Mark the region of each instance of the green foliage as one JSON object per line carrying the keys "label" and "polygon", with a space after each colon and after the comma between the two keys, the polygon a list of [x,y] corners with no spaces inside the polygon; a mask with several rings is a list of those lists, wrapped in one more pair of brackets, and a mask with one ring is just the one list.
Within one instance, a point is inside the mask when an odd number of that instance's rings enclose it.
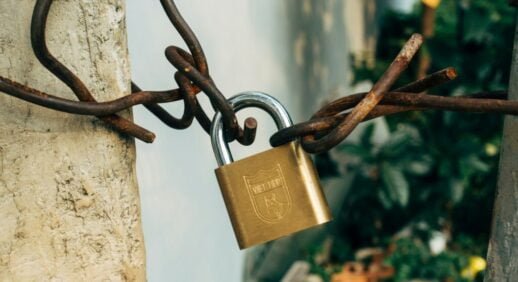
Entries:
{"label": "green foliage", "polygon": [[[467,265],[468,256],[485,256],[490,224],[491,210],[496,179],[502,122],[502,117],[497,115],[429,111],[400,114],[386,118],[390,134],[383,143],[373,139],[374,124],[365,129],[358,143],[346,142],[337,149],[346,156],[346,162],[334,163],[322,155],[316,163],[326,163],[324,174],[338,174],[339,168],[355,175],[353,187],[338,218],[331,257],[338,264],[352,258],[355,250],[365,247],[379,246],[383,247],[396,246],[386,261],[397,269],[393,281],[407,281],[413,278],[436,279],[443,281],[464,281],[459,272]],[[443,0],[437,11],[435,36],[426,42],[422,54],[431,56],[431,72],[453,65],[460,75],[456,81],[432,90],[432,94],[449,95],[507,89],[513,42],[515,12],[505,0],[486,1],[482,0],[459,1]],[[363,65],[355,69],[355,81],[369,80],[374,81],[379,78],[407,38],[420,29],[421,14],[420,5],[410,16],[388,11],[380,28],[376,66],[372,70]],[[427,243],[434,232],[440,232],[449,239],[447,249],[439,254],[433,254]],[[402,85],[414,80],[417,67],[417,58],[397,83]]]}
{"label": "green foliage", "polygon": [[393,255],[387,259],[387,263],[393,266],[398,270],[393,280],[396,281],[408,281],[414,278],[418,277],[422,279],[436,279],[445,280],[449,278],[458,281],[462,281],[460,274],[461,270],[468,265],[467,257],[451,251],[445,251],[438,255],[431,255],[426,245],[422,241],[415,239],[403,239],[396,242],[396,250]]}

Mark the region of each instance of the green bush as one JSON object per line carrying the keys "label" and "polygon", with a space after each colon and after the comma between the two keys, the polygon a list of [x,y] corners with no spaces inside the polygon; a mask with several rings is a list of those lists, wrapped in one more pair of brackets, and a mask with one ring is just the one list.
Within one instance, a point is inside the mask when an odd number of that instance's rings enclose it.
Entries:
{"label": "green bush", "polygon": [[[336,265],[354,259],[354,252],[361,248],[374,246],[392,250],[386,261],[397,269],[393,281],[407,281],[415,278],[445,281],[463,281],[472,279],[461,273],[470,263],[470,256],[485,257],[490,227],[491,211],[496,180],[502,124],[502,116],[494,114],[474,114],[434,111],[395,114],[386,118],[390,134],[384,143],[373,140],[374,124],[365,129],[358,143],[345,142],[336,150],[346,155],[345,161],[335,161],[326,154],[318,156],[317,164],[322,175],[337,175],[341,173],[354,173],[355,180],[332,233],[331,264]],[[427,40],[421,53],[431,58],[431,72],[450,66],[454,66],[460,75],[456,81],[431,90],[431,94],[450,95],[507,89],[513,42],[515,13],[505,0],[486,1],[482,0],[461,1],[443,0],[436,13],[435,36]],[[379,78],[411,34],[420,30],[421,12],[419,5],[411,15],[387,11],[380,27],[375,67],[357,66],[355,70],[355,82],[366,80],[374,81]],[[447,239],[447,249],[435,255],[429,245],[431,238],[438,233]],[[402,85],[415,79],[418,58],[397,82]],[[315,265],[315,271],[320,273],[337,269],[327,266]]]}

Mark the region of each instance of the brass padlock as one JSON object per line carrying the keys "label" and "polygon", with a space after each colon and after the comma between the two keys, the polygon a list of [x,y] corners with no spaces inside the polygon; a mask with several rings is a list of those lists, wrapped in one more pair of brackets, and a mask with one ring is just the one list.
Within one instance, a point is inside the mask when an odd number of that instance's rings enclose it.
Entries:
{"label": "brass padlock", "polygon": [[[296,141],[266,151],[234,162],[223,133],[222,115],[218,112],[214,118],[211,130],[211,140],[219,167],[215,171],[232,224],[240,249],[246,248],[269,241],[330,221],[331,215],[311,159]],[[291,119],[282,105],[275,99],[267,94],[256,92],[245,92],[228,100],[236,112],[244,108],[251,107],[261,108],[271,115],[279,128],[284,128],[292,125]]]}

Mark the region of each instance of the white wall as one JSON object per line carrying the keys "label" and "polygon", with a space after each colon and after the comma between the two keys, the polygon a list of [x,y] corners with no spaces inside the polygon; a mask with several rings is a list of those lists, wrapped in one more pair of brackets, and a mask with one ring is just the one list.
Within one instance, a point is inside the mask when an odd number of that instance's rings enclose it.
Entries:
{"label": "white wall", "polygon": [[[154,144],[137,143],[138,156],[137,165],[142,202],[143,222],[147,253],[148,281],[241,281],[243,251],[239,252],[213,171],[216,166],[208,135],[196,124],[189,129],[181,131],[168,128],[140,106],[135,111],[136,122],[158,134]],[[227,97],[246,90],[259,90],[272,94],[287,106],[297,120],[298,94],[290,92],[288,61],[291,60],[286,34],[287,30],[286,9],[284,1],[272,0],[251,1],[233,0],[178,0],[177,5],[198,36],[206,52],[212,76],[219,87]],[[164,49],[169,45],[185,46],[169,22],[158,1],[128,0],[127,5],[127,19],[133,80],[144,89],[163,89],[176,87],[173,78],[174,70],[164,57]],[[258,126],[267,125],[258,132],[258,142],[252,147],[255,151],[267,147],[267,138],[273,131],[273,123],[262,114]],[[181,116],[182,104],[167,107]]]}

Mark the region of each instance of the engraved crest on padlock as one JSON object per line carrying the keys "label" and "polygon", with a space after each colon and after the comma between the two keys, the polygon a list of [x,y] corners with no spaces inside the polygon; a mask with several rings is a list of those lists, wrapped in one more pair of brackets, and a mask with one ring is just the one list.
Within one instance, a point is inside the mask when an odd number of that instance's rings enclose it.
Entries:
{"label": "engraved crest on padlock", "polygon": [[[289,143],[234,162],[223,133],[222,114],[217,112],[212,124],[211,133],[212,144],[219,167],[215,171],[236,237],[240,248],[242,249],[273,240],[330,221],[331,215],[316,172],[311,159],[296,140]],[[279,129],[292,126],[291,119],[282,105],[274,98],[266,94],[258,92],[246,92],[237,95],[228,100],[236,112],[244,108],[253,107],[260,108],[266,111],[274,120]]]}
{"label": "engraved crest on padlock", "polygon": [[279,164],[276,164],[272,169],[262,170],[253,175],[244,175],[243,177],[255,212],[258,217],[265,222],[270,223],[275,223],[283,219],[286,214],[290,211],[292,203],[288,188],[281,168]]}

